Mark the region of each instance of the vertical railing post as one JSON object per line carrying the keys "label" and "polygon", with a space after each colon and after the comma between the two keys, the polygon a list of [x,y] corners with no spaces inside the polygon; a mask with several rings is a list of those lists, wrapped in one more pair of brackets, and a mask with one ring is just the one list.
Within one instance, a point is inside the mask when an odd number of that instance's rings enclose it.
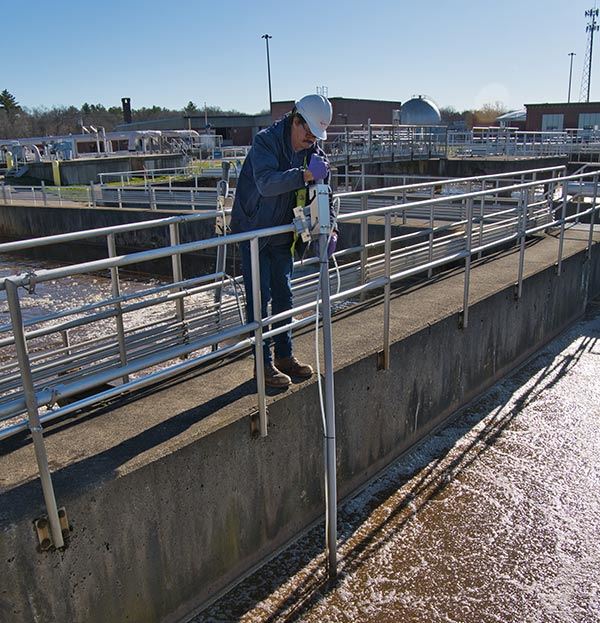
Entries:
{"label": "vertical railing post", "polygon": [[153,210],[157,210],[156,194],[156,190],[153,186],[150,189],[150,208]]}
{"label": "vertical railing post", "polygon": [[58,548],[64,547],[64,543],[53,485],[49,468],[46,449],[39,415],[36,395],[28,353],[21,309],[16,284],[8,278],[5,282],[6,294],[21,377],[28,416],[28,425],[31,432],[36,458],[54,546]]}
{"label": "vertical railing post", "polygon": [[3,180],[1,185],[2,187],[2,191],[3,203],[5,204],[7,203],[7,199],[6,188],[4,181]]}
{"label": "vertical railing post", "polygon": [[[368,253],[367,245],[368,241],[368,217],[365,216],[361,216],[360,225],[360,244],[361,248],[360,255],[360,284],[363,285],[366,283],[367,279]],[[368,207],[368,196],[364,194],[361,198],[361,211],[366,211]],[[364,300],[364,294],[361,293],[361,300]]]}
{"label": "vertical railing post", "polygon": [[118,207],[120,208],[124,207],[122,205],[122,189],[123,188],[119,187],[117,189]]}
{"label": "vertical railing post", "polygon": [[94,183],[90,181],[90,186],[89,186],[91,202],[92,207],[94,208],[98,207],[97,206]]}
{"label": "vertical railing post", "polygon": [[465,260],[465,274],[464,281],[463,304],[461,323],[462,329],[467,328],[468,324],[468,306],[470,279],[471,255],[472,226],[473,214],[473,198],[469,197],[467,200],[466,209],[466,221],[467,219],[466,232],[465,249],[466,253]]}
{"label": "vertical railing post", "polygon": [[391,278],[391,215],[388,211],[385,215],[385,233],[384,256],[384,266],[386,282],[384,288],[384,320],[383,353],[383,369],[388,370],[390,365],[390,320]]}
{"label": "vertical railing post", "polygon": [[587,260],[591,259],[591,251],[593,239],[593,234],[595,222],[596,210],[596,205],[598,193],[598,174],[593,177],[594,190],[592,206],[593,208],[592,212],[590,216],[590,226],[587,245],[586,254]]}
{"label": "vertical railing post", "polygon": [[556,184],[556,177],[560,175],[557,171],[552,171],[552,175],[548,186],[547,203],[547,207],[548,211],[552,213],[553,209],[553,205],[554,195]]}
{"label": "vertical railing post", "polygon": [[255,345],[255,361],[259,416],[259,429],[261,437],[266,437],[268,433],[267,429],[268,421],[266,406],[264,362],[263,345],[263,331],[262,322],[260,276],[259,243],[259,238],[251,238],[250,244],[252,291],[254,322],[258,324],[254,331]]}
{"label": "vertical railing post", "polygon": [[[120,301],[116,300],[121,296],[119,272],[118,267],[110,267],[111,281],[111,294],[114,300],[115,298],[114,307],[116,314],[115,319],[120,362],[122,367],[126,366],[128,362],[123,318],[122,307]],[[107,241],[108,254],[110,258],[117,257],[115,234],[108,234]],[[129,375],[122,375],[122,383],[127,383],[129,380]]]}
{"label": "vertical railing post", "polygon": [[[485,203],[486,195],[482,194],[480,200],[480,212],[479,235],[478,246],[483,246],[483,238],[485,215]],[[485,180],[482,180],[482,185],[481,190],[484,191],[486,190],[486,184]],[[479,260],[482,256],[482,251],[479,251],[478,256]]]}
{"label": "vertical railing post", "polygon": [[[435,220],[434,215],[434,205],[432,202],[429,207],[430,207],[429,229],[428,244],[428,262],[432,262],[433,258],[434,229],[434,224]],[[430,199],[433,199],[435,189],[433,185],[430,188]],[[431,266],[428,270],[428,279],[431,279],[433,272]]]}
{"label": "vertical railing post", "polygon": [[47,207],[48,205],[47,195],[45,183],[43,180],[41,181],[42,195],[43,203],[44,207]]}
{"label": "vertical railing post", "polygon": [[515,297],[517,300],[521,298],[522,294],[522,287],[524,267],[527,221],[528,200],[529,196],[528,189],[522,189],[518,210],[518,223],[519,245],[519,252],[518,275],[516,287]]}
{"label": "vertical railing post", "polygon": [[567,183],[563,178],[562,185],[562,191],[563,197],[561,211],[560,224],[560,228],[559,245],[557,262],[556,267],[556,274],[560,277],[562,270],[562,261],[564,242],[565,223],[567,203]]}
{"label": "vertical railing post", "polygon": [[59,205],[61,207],[63,206],[63,202],[62,197],[61,187],[59,185],[58,189]]}
{"label": "vertical railing post", "polygon": [[69,331],[70,330],[66,329],[60,331],[63,344],[63,346],[66,350],[66,355],[69,356],[71,355],[71,348]]}
{"label": "vertical railing post", "polygon": [[[187,341],[187,332],[185,324],[185,307],[183,298],[177,297],[175,300],[175,306],[177,321],[181,328],[181,342],[184,343]],[[181,254],[174,252],[171,256],[173,283],[180,283],[183,279],[183,275]],[[176,247],[181,245],[179,223],[172,223],[169,225],[170,247]],[[181,293],[181,287],[176,290]]]}

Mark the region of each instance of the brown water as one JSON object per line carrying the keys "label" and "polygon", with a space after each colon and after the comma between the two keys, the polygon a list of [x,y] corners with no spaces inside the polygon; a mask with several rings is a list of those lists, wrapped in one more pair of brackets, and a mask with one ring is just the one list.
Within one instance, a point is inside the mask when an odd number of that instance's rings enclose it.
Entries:
{"label": "brown water", "polygon": [[402,459],[360,495],[341,507],[339,526],[339,580],[333,588],[325,583],[322,528],[317,528],[203,612],[192,622],[269,621],[415,623],[586,623],[600,622],[600,306],[596,304],[587,318],[547,347],[525,366],[490,391],[443,430]]}

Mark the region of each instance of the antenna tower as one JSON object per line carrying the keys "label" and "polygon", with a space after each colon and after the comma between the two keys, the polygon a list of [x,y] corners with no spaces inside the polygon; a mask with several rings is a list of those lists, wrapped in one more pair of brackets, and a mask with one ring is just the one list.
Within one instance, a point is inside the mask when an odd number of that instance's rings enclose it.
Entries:
{"label": "antenna tower", "polygon": [[593,50],[594,32],[600,30],[596,20],[599,14],[599,9],[594,8],[585,11],[585,15],[590,20],[586,26],[586,30],[589,34],[585,57],[583,65],[583,71],[580,94],[580,101],[584,101],[589,102],[591,82],[592,56]]}

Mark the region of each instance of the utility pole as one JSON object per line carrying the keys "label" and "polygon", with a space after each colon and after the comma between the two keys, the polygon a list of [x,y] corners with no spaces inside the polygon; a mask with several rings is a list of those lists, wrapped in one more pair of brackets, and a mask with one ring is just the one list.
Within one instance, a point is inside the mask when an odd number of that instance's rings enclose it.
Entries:
{"label": "utility pole", "polygon": [[271,79],[270,65],[269,46],[269,39],[273,38],[269,34],[265,34],[260,37],[265,39],[266,45],[266,52],[267,62],[268,76],[269,98],[269,105],[270,103],[269,109],[270,115],[272,110],[272,102]]}
{"label": "utility pole", "polygon": [[568,103],[570,103],[571,91],[572,74],[573,64],[573,58],[576,54],[574,52],[570,52],[568,55],[570,56],[570,70],[569,74],[568,95]]}

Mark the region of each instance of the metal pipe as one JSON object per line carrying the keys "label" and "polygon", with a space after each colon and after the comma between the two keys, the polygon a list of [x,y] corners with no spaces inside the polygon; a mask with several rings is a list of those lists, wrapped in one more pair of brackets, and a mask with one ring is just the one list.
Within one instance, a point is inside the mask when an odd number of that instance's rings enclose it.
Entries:
{"label": "metal pipe", "polygon": [[[361,218],[360,223],[360,244],[361,248],[360,259],[360,280],[361,284],[365,283],[367,279],[368,251],[366,246],[368,242],[368,222],[367,218]],[[361,198],[361,211],[366,212],[368,208],[368,198],[366,195]]]}
{"label": "metal pipe", "polygon": [[[430,205],[429,226],[430,231],[429,236],[429,260],[430,262],[433,258],[434,233],[433,235],[434,228],[434,205],[432,204]],[[434,197],[434,188],[432,185],[431,190],[431,195],[430,199]],[[432,269],[428,273],[428,278],[432,278]]]}
{"label": "metal pipe", "polygon": [[[121,303],[116,301],[114,305],[116,327],[120,360],[123,367],[127,365],[127,349],[125,339],[125,333]],[[110,271],[111,277],[111,293],[113,298],[117,300],[120,296],[120,285],[118,267],[111,267]],[[117,257],[115,234],[108,234],[107,239],[108,253],[109,257]],[[122,377],[122,383],[127,383],[129,380],[128,374]]]}
{"label": "metal pipe", "polygon": [[596,210],[596,206],[598,191],[598,174],[593,178],[594,184],[594,192],[592,204],[592,212],[590,218],[590,224],[586,254],[588,260],[591,259],[591,252],[593,237],[593,233],[595,222]]}
{"label": "metal pipe", "polygon": [[[183,280],[183,275],[181,254],[174,252],[171,257],[173,284],[180,284]],[[186,342],[185,319],[185,309],[183,297],[175,299],[175,310],[178,321],[182,324],[181,342]],[[171,223],[169,226],[170,244],[174,249],[181,245],[180,236],[179,223]],[[180,291],[181,287],[177,285],[177,290]]]}
{"label": "metal pipe", "polygon": [[520,299],[522,295],[522,287],[524,267],[525,251],[526,233],[527,227],[526,214],[528,198],[528,191],[524,190],[521,196],[521,207],[518,228],[518,235],[520,240],[518,272],[516,298]]}
{"label": "metal pipe", "polygon": [[259,247],[259,239],[255,237],[250,240],[251,270],[254,323],[257,323],[254,331],[255,347],[255,364],[257,388],[259,415],[259,428],[261,437],[267,437],[268,416],[266,406],[265,384],[263,332],[262,316]]}
{"label": "metal pipe", "polygon": [[325,420],[324,443],[325,467],[326,533],[327,567],[329,580],[334,580],[337,575],[337,492],[336,469],[336,439],[334,385],[333,352],[331,312],[331,303],[329,273],[328,267],[329,261],[327,252],[328,244],[328,233],[320,233],[319,238],[320,264],[320,282],[323,330],[323,346],[325,370]]}
{"label": "metal pipe", "polygon": [[565,221],[567,202],[567,186],[564,180],[562,186],[563,198],[561,212],[560,223],[560,227],[559,246],[557,263],[556,272],[559,277],[561,275],[562,267],[562,261],[564,241]]}
{"label": "metal pipe", "polygon": [[16,284],[9,279],[6,284],[7,301],[14,333],[18,360],[21,373],[24,395],[27,408],[29,428],[31,432],[40,478],[54,545],[57,549],[63,547],[64,543],[52,480],[49,468],[45,444],[39,417],[35,388],[33,384],[26,340],[25,340],[21,309]]}
{"label": "metal pipe", "polygon": [[384,287],[384,325],[383,330],[384,334],[383,345],[383,369],[388,370],[390,363],[390,324],[391,284],[390,280],[391,268],[391,215],[389,212],[385,217],[385,273],[386,283]]}
{"label": "metal pipe", "polygon": [[465,266],[464,285],[463,300],[462,323],[462,328],[466,329],[468,325],[468,304],[470,280],[471,254],[472,221],[473,211],[473,202],[472,198],[468,198],[466,207],[467,225],[465,248]]}

